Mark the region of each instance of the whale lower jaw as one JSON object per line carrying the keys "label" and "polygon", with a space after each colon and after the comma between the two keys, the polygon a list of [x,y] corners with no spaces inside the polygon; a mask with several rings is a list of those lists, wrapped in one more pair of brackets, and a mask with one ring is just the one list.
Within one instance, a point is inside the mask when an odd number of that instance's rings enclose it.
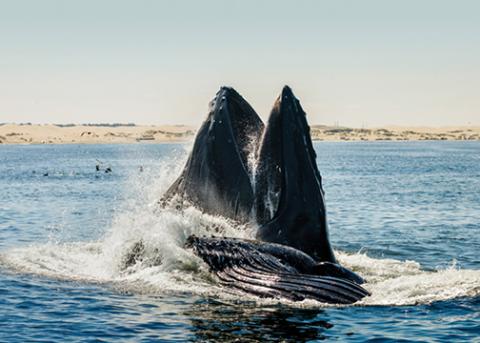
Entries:
{"label": "whale lower jaw", "polygon": [[298,301],[309,299],[331,304],[352,304],[369,295],[368,291],[356,283],[346,279],[329,275],[321,275],[309,274],[315,272],[315,261],[312,260],[310,270],[304,266],[309,265],[311,261],[305,261],[304,254],[295,249],[277,244],[267,243],[229,238],[212,237],[212,238],[191,236],[187,239],[186,247],[190,249],[206,263],[222,285],[246,293],[263,298],[277,298]]}

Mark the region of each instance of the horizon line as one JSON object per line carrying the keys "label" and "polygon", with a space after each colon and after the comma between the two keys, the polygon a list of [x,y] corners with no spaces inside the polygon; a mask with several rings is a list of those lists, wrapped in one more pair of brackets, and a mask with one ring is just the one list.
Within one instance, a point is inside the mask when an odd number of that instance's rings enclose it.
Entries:
{"label": "horizon line", "polygon": [[[103,127],[140,127],[145,126],[149,127],[162,126],[189,127],[198,127],[202,124],[188,124],[176,123],[178,124],[166,123],[159,124],[151,123],[149,124],[145,123],[125,122],[127,123],[117,122],[103,122],[95,123],[97,122],[77,123],[50,123],[42,122],[44,123],[34,122],[0,122],[0,126],[8,125],[29,126],[46,126],[50,125],[60,127],[75,127],[80,126]],[[438,128],[461,127],[480,127],[480,123],[454,124],[441,125],[427,124],[394,124],[372,125],[363,125],[359,126],[351,125],[341,125],[337,123],[333,124],[317,123],[308,124],[311,127],[323,127],[346,128],[361,128],[365,129],[370,128],[395,127],[423,128]]]}

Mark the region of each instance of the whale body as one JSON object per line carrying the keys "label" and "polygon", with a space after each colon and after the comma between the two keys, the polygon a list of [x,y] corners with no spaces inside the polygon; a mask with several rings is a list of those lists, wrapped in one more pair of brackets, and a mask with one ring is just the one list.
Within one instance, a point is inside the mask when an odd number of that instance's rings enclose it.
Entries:
{"label": "whale body", "polygon": [[338,264],[329,241],[325,202],[321,176],[318,169],[305,112],[289,87],[285,86],[275,102],[266,126],[250,105],[232,88],[222,87],[211,102],[208,115],[198,132],[191,152],[182,173],[166,192],[161,201],[163,205],[175,202],[177,207],[186,204],[195,206],[207,213],[220,215],[240,224],[254,226],[256,230],[255,240],[243,240],[226,237],[202,237],[190,236],[184,244],[205,262],[223,285],[247,293],[262,297],[284,298],[291,300],[315,299],[322,302],[344,304],[354,303],[369,294],[361,285],[364,281],[360,276]]}

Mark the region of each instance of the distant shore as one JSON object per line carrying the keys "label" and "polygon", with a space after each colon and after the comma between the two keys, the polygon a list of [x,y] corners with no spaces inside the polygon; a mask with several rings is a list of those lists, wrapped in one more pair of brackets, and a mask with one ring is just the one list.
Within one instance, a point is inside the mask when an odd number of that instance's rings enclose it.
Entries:
{"label": "distant shore", "polygon": [[[155,143],[168,142],[184,142],[193,140],[197,127],[182,125],[161,125],[151,126],[127,124],[95,124],[79,125],[29,124],[0,124],[0,144],[102,144],[151,142]],[[381,128],[362,128],[336,127],[320,125],[311,125],[311,135],[313,140],[326,141],[408,141],[431,140],[480,140],[480,126],[418,127],[411,127],[389,126]]]}
{"label": "distant shore", "polygon": [[178,125],[145,126],[113,124],[89,125],[21,124],[4,124],[0,126],[0,143],[7,144],[101,144],[151,142],[182,142],[190,140],[194,137],[196,128],[190,126]]}
{"label": "distant shore", "polygon": [[434,140],[480,140],[480,126],[459,126],[437,127],[392,126],[388,126],[380,128],[361,128],[333,127],[318,125],[313,125],[311,128],[311,135],[313,140],[340,141],[411,141]]}

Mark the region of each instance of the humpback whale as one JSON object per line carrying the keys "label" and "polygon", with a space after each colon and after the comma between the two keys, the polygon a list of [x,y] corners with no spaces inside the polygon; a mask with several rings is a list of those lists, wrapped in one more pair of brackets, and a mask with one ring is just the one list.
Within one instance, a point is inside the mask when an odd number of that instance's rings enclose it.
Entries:
{"label": "humpback whale", "polygon": [[285,298],[291,300],[315,299],[322,302],[338,304],[351,304],[370,294],[361,285],[364,281],[360,276],[337,263],[329,240],[322,178],[318,169],[305,112],[289,87],[285,86],[273,106],[267,125],[263,124],[256,112],[233,88],[222,87],[210,104],[208,115],[198,132],[191,152],[182,173],[163,196],[161,203],[181,206],[185,203],[195,206],[207,213],[222,216],[243,225],[250,225],[256,228],[256,240],[245,240],[226,237],[188,237],[184,247],[190,249],[206,263],[222,285],[261,297]]}
{"label": "humpback whale", "polygon": [[251,171],[248,163],[250,144],[256,141],[262,132],[264,126],[260,118],[250,105],[232,88],[222,87],[210,104],[210,109],[207,117],[201,126],[196,136],[193,147],[184,169],[178,179],[172,184],[163,197],[162,202],[167,201],[176,196],[181,200],[188,201],[208,213],[223,216],[242,223],[249,222],[254,198],[254,192],[250,177]]}
{"label": "humpback whale", "polygon": [[[276,101],[271,112],[260,146],[258,172],[256,177],[257,183],[256,214],[257,222],[262,225],[257,232],[257,238],[264,241],[289,245],[302,251],[321,261],[336,262],[328,238],[326,215],[321,177],[316,164],[316,154],[313,148],[305,113],[289,87],[285,86],[281,94]],[[268,203],[272,209],[265,208]]]}

